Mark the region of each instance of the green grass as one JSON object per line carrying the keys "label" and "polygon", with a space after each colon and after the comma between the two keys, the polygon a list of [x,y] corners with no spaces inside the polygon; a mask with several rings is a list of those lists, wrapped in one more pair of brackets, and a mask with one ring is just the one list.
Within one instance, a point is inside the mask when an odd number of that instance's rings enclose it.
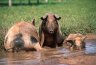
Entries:
{"label": "green grass", "polygon": [[70,33],[74,33],[79,32],[84,34],[91,33],[96,33],[96,0],[63,0],[63,2],[59,3],[55,0],[49,0],[49,4],[48,2],[47,4],[42,1],[44,3],[42,3],[38,5],[14,5],[11,7],[6,6],[0,7],[0,31],[4,31],[2,32],[0,32],[0,44],[2,45],[5,34],[5,33],[8,29],[9,28],[16,22],[24,20],[27,21],[31,21],[34,17],[36,20],[36,24],[37,30],[40,24],[40,17],[44,15],[45,13],[52,12],[56,14],[57,14],[63,18],[59,21],[59,23],[61,27],[62,32],[64,33],[64,32],[68,34]]}

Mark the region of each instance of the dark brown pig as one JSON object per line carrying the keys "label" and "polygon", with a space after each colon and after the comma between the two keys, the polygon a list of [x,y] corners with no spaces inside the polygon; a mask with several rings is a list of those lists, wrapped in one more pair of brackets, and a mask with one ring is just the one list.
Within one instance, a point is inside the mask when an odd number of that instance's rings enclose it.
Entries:
{"label": "dark brown pig", "polygon": [[42,22],[40,26],[39,31],[40,36],[41,46],[47,46],[53,48],[57,47],[56,46],[56,45],[61,46],[62,46],[63,41],[63,37],[61,32],[60,27],[58,23],[58,19],[59,20],[62,18],[54,14],[50,13],[46,14],[45,16],[41,17]]}
{"label": "dark brown pig", "polygon": [[77,49],[80,50],[84,48],[85,48],[85,41],[84,43],[85,38],[87,37],[79,33],[76,34],[69,34],[69,36],[65,39],[63,43],[69,47],[69,48],[73,50],[73,49]]}
{"label": "dark brown pig", "polygon": [[25,22],[23,21],[24,22],[19,22],[12,26],[7,33],[5,37],[4,46],[5,50],[8,51],[15,52],[13,51],[27,50],[41,50],[41,47],[39,41],[39,36],[36,29],[34,25],[35,25],[35,20],[33,20],[32,23]]}

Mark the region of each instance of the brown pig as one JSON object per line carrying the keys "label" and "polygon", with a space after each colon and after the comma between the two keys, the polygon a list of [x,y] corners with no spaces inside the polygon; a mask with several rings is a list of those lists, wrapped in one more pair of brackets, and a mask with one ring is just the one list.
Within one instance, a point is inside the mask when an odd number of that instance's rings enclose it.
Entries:
{"label": "brown pig", "polygon": [[12,52],[17,51],[15,52],[22,50],[39,50],[37,51],[41,50],[41,47],[39,41],[39,36],[35,27],[35,20],[33,20],[32,23],[25,22],[23,21],[24,22],[19,22],[12,26],[8,31],[5,37],[4,46],[5,50],[7,51],[11,51]]}
{"label": "brown pig", "polygon": [[76,34],[69,34],[69,36],[65,39],[63,43],[69,47],[69,48],[73,50],[73,49],[77,49],[80,50],[84,48],[85,48],[85,41],[84,43],[85,38],[87,37],[79,33]]}
{"label": "brown pig", "polygon": [[39,32],[41,44],[41,46],[45,47],[43,46],[45,46],[49,47],[54,48],[58,45],[58,46],[62,46],[63,42],[63,40],[64,40],[61,32],[60,27],[58,23],[58,19],[59,20],[62,18],[54,14],[50,13],[46,14],[45,16],[41,17],[42,22],[39,28]]}

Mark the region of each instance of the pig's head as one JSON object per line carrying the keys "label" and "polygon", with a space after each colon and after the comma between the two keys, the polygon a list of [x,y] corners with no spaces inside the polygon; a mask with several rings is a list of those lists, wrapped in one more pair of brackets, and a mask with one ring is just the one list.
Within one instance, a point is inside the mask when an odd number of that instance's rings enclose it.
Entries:
{"label": "pig's head", "polygon": [[85,47],[85,45],[84,41],[86,37],[87,36],[77,36],[75,39],[75,44],[76,46],[81,48]]}
{"label": "pig's head", "polygon": [[41,50],[41,47],[39,43],[39,39],[37,31],[35,25],[35,19],[31,22],[33,23],[23,22],[19,22],[10,28],[8,32],[5,37],[4,46],[6,51],[10,51],[13,52],[11,51],[15,52],[13,51],[25,50],[30,49],[28,50],[33,49],[34,49],[38,51]]}
{"label": "pig's head", "polygon": [[51,34],[55,33],[58,29],[59,25],[58,27],[58,20],[60,20],[62,18],[54,14],[50,13],[48,14],[44,15],[46,16],[41,17],[42,22],[42,26],[43,30]]}

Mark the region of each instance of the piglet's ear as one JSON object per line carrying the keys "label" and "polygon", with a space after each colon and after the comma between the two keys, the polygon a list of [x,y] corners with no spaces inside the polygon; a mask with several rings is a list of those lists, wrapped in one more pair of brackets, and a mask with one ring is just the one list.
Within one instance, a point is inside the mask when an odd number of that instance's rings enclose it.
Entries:
{"label": "piglet's ear", "polygon": [[82,38],[83,42],[87,37],[85,36],[83,36]]}
{"label": "piglet's ear", "polygon": [[33,18],[32,23],[35,27],[35,19],[34,20]]}
{"label": "piglet's ear", "polygon": [[54,16],[58,21],[59,19],[60,21],[61,17],[55,14]]}
{"label": "piglet's ear", "polygon": [[46,16],[42,16],[41,19],[42,20],[43,20],[47,19],[48,15],[44,15]]}

